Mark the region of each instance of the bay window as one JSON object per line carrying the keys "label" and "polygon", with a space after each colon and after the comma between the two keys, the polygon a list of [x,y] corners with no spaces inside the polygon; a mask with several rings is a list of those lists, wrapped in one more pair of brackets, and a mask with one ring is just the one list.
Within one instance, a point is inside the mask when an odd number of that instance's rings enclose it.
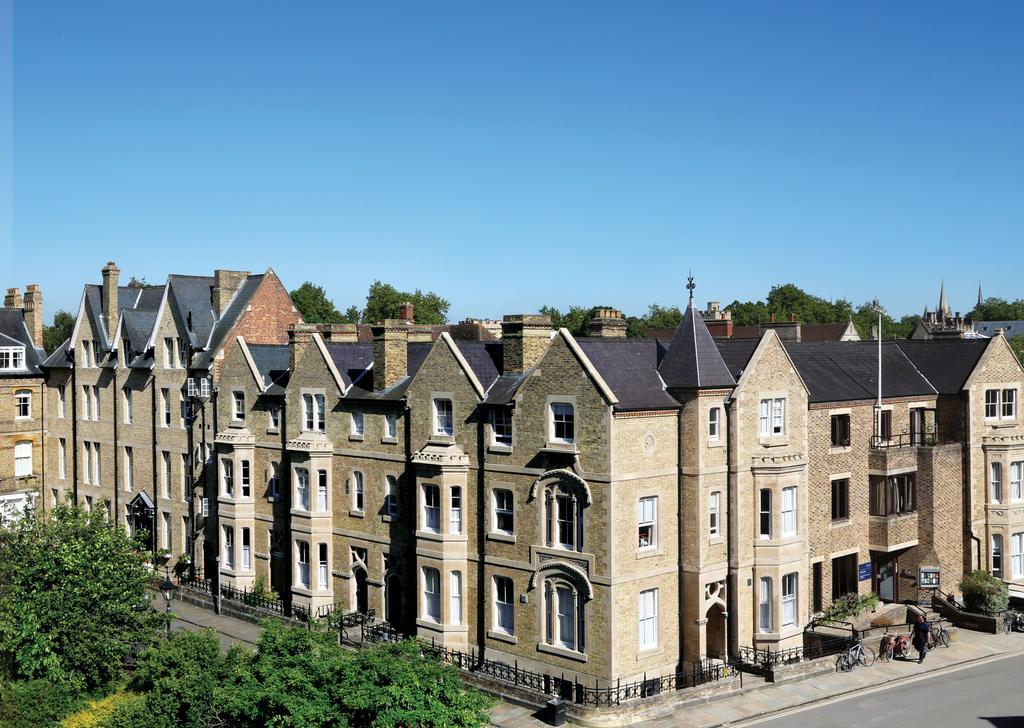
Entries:
{"label": "bay window", "polygon": [[797,600],[798,580],[798,573],[790,573],[782,576],[782,592],[781,596],[782,608],[782,626],[784,627],[797,625],[797,612],[798,604]]}
{"label": "bay window", "polygon": [[772,594],[772,581],[771,577],[761,577],[759,581],[759,613],[758,624],[759,632],[764,633],[768,633],[772,632],[773,626]]}
{"label": "bay window", "polygon": [[450,490],[450,533],[454,535],[459,535],[462,531],[462,498],[461,487],[456,486],[452,486]]}

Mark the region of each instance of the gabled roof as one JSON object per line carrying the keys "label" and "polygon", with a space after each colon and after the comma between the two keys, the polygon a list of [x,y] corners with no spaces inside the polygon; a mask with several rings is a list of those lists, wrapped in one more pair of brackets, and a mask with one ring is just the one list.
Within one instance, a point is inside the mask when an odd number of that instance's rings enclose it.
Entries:
{"label": "gabled roof", "polygon": [[11,377],[38,376],[42,374],[40,369],[46,354],[41,348],[37,348],[32,340],[24,320],[24,310],[20,308],[0,308],[0,346],[23,346],[25,350],[24,360],[25,370],[17,372],[3,372],[0,376]]}
{"label": "gabled roof", "polygon": [[668,394],[658,372],[658,366],[666,352],[665,344],[653,339],[638,339],[595,337],[575,339],[619,401],[614,409],[622,411],[677,409],[680,403]]}
{"label": "gabled roof", "polygon": [[288,345],[275,345],[247,344],[250,355],[262,379],[264,388],[268,394],[280,394],[290,378],[290,354]]}
{"label": "gabled roof", "polygon": [[485,391],[499,378],[503,365],[503,352],[501,344],[496,341],[470,340],[458,340],[453,338],[452,340],[477,378],[479,382]]}
{"label": "gabled roof", "polygon": [[671,389],[688,389],[730,387],[735,386],[736,381],[723,359],[691,297],[689,304],[665,354],[659,365],[658,370],[667,387]]}
{"label": "gabled roof", "polygon": [[759,338],[744,338],[740,339],[717,339],[715,343],[732,376],[737,380],[741,377],[759,343]]}
{"label": "gabled roof", "polygon": [[907,340],[894,342],[916,367],[924,375],[940,394],[959,394],[989,344],[989,340],[939,340]]}
{"label": "gabled roof", "polygon": [[[854,401],[875,399],[878,393],[878,342],[782,342],[808,389],[809,402]],[[882,395],[884,399],[922,395],[935,395],[936,390],[914,365],[893,342],[884,342],[882,348]]]}
{"label": "gabled roof", "polygon": [[[232,328],[245,311],[259,286],[265,278],[265,274],[248,275],[218,320],[209,328],[208,340],[202,340],[202,332],[208,330],[204,328],[197,328],[196,317],[193,315],[193,327],[195,327],[198,346],[206,350],[197,353],[193,359],[193,366],[199,368],[207,368],[211,364],[213,356],[223,345]],[[212,318],[212,311],[210,307],[209,294],[207,294],[207,310]]]}
{"label": "gabled roof", "polygon": [[[402,399],[412,380],[422,365],[434,344],[426,342],[407,343],[407,376],[388,389],[376,392],[373,388],[372,368],[373,364],[373,346],[361,343],[326,343],[327,349],[336,367],[348,386],[345,398],[364,400],[381,400],[390,401]],[[361,369],[357,367],[359,361],[365,362]],[[342,373],[342,365],[346,366],[348,373]]]}

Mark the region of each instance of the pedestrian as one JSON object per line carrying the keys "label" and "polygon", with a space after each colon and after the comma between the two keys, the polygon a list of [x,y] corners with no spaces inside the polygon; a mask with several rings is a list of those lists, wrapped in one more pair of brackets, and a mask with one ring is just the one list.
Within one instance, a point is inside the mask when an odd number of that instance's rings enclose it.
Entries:
{"label": "pedestrian", "polygon": [[916,622],[913,626],[912,637],[912,644],[917,650],[919,655],[918,664],[922,663],[926,653],[931,634],[928,624],[926,623],[923,615],[918,615]]}

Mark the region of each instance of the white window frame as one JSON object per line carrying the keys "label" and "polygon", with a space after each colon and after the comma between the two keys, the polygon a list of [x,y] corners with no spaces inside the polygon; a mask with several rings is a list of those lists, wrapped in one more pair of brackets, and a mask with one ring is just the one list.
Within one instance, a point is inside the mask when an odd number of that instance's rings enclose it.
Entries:
{"label": "white window frame", "polygon": [[32,394],[31,390],[21,389],[15,390],[15,420],[29,420],[32,416]]}
{"label": "white window frame", "polygon": [[992,576],[998,578],[1002,578],[1004,570],[1004,561],[1003,538],[1001,533],[992,534],[990,559]]}
{"label": "white window frame", "polygon": [[721,497],[720,491],[714,491],[709,494],[709,535],[712,539],[721,535],[720,505]]}
{"label": "white window frame", "polygon": [[163,450],[161,453],[161,498],[170,499],[171,479],[171,460],[169,451]]}
{"label": "white window frame", "polygon": [[30,477],[34,474],[33,449],[33,444],[31,440],[21,440],[14,443],[14,474],[15,478]]}
{"label": "white window frame", "polygon": [[354,411],[350,413],[350,435],[357,437],[363,437],[365,430],[365,422],[364,413],[361,411]]}
{"label": "white window frame", "polygon": [[798,604],[798,572],[791,572],[782,576],[782,591],[781,598],[782,618],[781,627],[795,626],[797,622]]}
{"label": "white window frame", "polygon": [[1015,420],[1017,415],[1017,392],[1016,388],[1003,388],[1002,393],[1000,411],[1000,415],[1001,419]]}
{"label": "white window frame", "polygon": [[363,473],[357,470],[352,472],[352,509],[359,512],[364,512],[365,508],[365,477]]}
{"label": "white window frame", "polygon": [[[515,531],[515,512],[513,490],[504,488],[494,488],[492,492],[493,516],[493,532],[509,535],[514,535]],[[510,528],[506,529],[501,526],[502,516],[507,516],[510,522]],[[507,504],[503,503],[507,496]]]}
{"label": "white window frame", "polygon": [[448,436],[453,436],[454,430],[454,414],[453,403],[451,399],[443,397],[437,397],[432,399],[433,415],[433,432],[435,435]]}
{"label": "white window frame", "polygon": [[297,540],[295,557],[297,586],[307,590],[311,589],[310,548],[309,541]]}
{"label": "white window frame", "polygon": [[773,606],[772,602],[773,594],[773,590],[772,577],[764,576],[759,578],[758,608],[758,633],[771,633],[773,630]]}
{"label": "white window frame", "polygon": [[125,446],[123,454],[124,460],[125,479],[124,480],[125,490],[132,492],[134,485],[134,463],[133,450],[132,446]]}
{"label": "white window frame", "polygon": [[242,391],[236,390],[232,392],[232,420],[236,422],[244,422],[246,417],[245,408],[245,393]]}
{"label": "white window frame", "polygon": [[441,525],[440,515],[441,507],[440,485],[425,482],[422,486],[422,497],[423,501],[422,510],[422,530],[433,533],[440,533]]}
{"label": "white window frame", "polygon": [[326,513],[330,511],[330,491],[328,474],[326,470],[322,469],[317,469],[317,512]]}
{"label": "white window frame", "polygon": [[173,359],[174,355],[173,349],[174,347],[173,338],[169,337],[164,337],[164,368],[169,369],[174,368],[174,363]]}
{"label": "white window frame", "polygon": [[400,513],[401,506],[400,497],[400,490],[397,477],[389,474],[385,476],[385,515],[392,517],[397,517]]}
{"label": "white window frame", "polygon": [[[565,444],[575,444],[575,409],[573,403],[567,402],[550,402],[549,407],[549,427],[551,442]],[[562,431],[562,436],[557,435],[560,427]]]}
{"label": "white window frame", "polygon": [[658,615],[658,589],[654,588],[641,591],[638,600],[638,624],[639,628],[638,639],[638,647],[639,651],[657,649],[659,642]]}
{"label": "white window frame", "polygon": [[422,619],[436,623],[441,623],[442,619],[441,604],[440,572],[437,568],[425,566],[421,570],[421,601]]}
{"label": "white window frame", "polygon": [[302,511],[309,512],[311,503],[310,498],[310,474],[308,468],[295,468],[295,495],[293,508]]}
{"label": "white window frame", "polygon": [[325,542],[318,542],[318,574],[317,587],[319,591],[325,592],[330,590],[330,555],[329,544]]}
{"label": "white window frame", "polygon": [[491,444],[502,447],[512,447],[512,419],[511,412],[508,407],[494,407],[491,413]]}
{"label": "white window frame", "polygon": [[[758,538],[762,540],[770,540],[772,536],[773,525],[772,520],[773,495],[771,489],[767,488],[763,488],[758,491]],[[767,508],[765,509],[764,496],[767,492],[768,498]],[[767,521],[764,520],[767,515]],[[767,524],[767,529],[764,528]]]}
{"label": "white window frame", "polygon": [[781,489],[780,504],[781,536],[785,537],[794,536],[798,533],[797,508],[797,486],[788,486]]}
{"label": "white window frame", "polygon": [[1024,578],[1024,532],[1011,533],[1011,577],[1014,579]]}
{"label": "white window frame", "polygon": [[252,552],[251,529],[247,527],[241,527],[241,568],[247,572],[252,569]]}
{"label": "white window frame", "polygon": [[449,533],[452,535],[461,535],[463,526],[462,490],[461,486],[451,486],[449,490],[449,500],[450,504],[449,511]]}
{"label": "white window frame", "polygon": [[384,426],[385,437],[393,439],[397,439],[397,416],[389,413],[384,415],[384,420],[385,428]]}
{"label": "white window frame", "polygon": [[5,346],[0,348],[0,371],[5,372],[13,372],[25,370],[25,346]]}
{"label": "white window frame", "polygon": [[720,440],[721,412],[721,407],[712,407],[709,409],[708,422],[708,437],[709,441],[716,442]]}
{"label": "white window frame", "polygon": [[58,403],[58,418],[62,419],[66,418],[66,384],[62,384],[57,387]]}
{"label": "white window frame", "polygon": [[507,576],[495,575],[492,579],[494,598],[494,606],[493,627],[494,631],[509,635],[515,635],[515,591],[513,579]]}
{"label": "white window frame", "polygon": [[93,442],[93,485],[97,486],[101,485],[102,466],[101,455],[101,447],[99,442]]}
{"label": "white window frame", "polygon": [[230,498],[234,498],[234,476],[233,461],[229,458],[221,458],[221,491],[224,496]]}
{"label": "white window frame", "polygon": [[998,419],[1001,411],[1000,393],[1000,389],[985,389],[984,416],[985,420]]}
{"label": "white window frame", "polygon": [[[638,536],[637,545],[638,550],[645,551],[657,548],[658,543],[657,532],[658,500],[657,496],[645,496],[638,499],[637,506],[637,532]],[[646,545],[643,541],[645,529],[649,529]]]}
{"label": "white window frame", "polygon": [[1014,461],[1010,463],[1010,501],[1019,501],[1024,500],[1024,461]]}
{"label": "white window frame", "polygon": [[990,477],[990,495],[992,503],[1001,503],[1003,499],[1001,462],[995,461],[990,463],[990,467],[989,471]]}
{"label": "white window frame", "polygon": [[58,440],[58,478],[65,481],[67,474],[66,439],[61,436]]}
{"label": "white window frame", "polygon": [[165,428],[169,427],[171,422],[171,415],[170,392],[169,388],[161,388],[162,411],[161,426]]}
{"label": "white window frame", "polygon": [[453,625],[462,625],[462,620],[463,601],[462,594],[462,575],[460,571],[451,571],[449,579],[450,584],[449,597],[449,623]]}
{"label": "white window frame", "polygon": [[124,424],[132,424],[133,418],[133,399],[132,390],[127,385],[122,387],[122,393],[123,415]]}
{"label": "white window frame", "polygon": [[233,526],[227,525],[222,525],[223,549],[223,556],[225,560],[225,568],[233,570],[235,565],[234,542],[234,530]]}

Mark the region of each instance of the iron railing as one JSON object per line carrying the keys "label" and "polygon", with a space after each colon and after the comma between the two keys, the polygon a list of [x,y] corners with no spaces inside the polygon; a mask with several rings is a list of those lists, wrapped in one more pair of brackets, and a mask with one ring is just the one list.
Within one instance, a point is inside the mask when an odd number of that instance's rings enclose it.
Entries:
{"label": "iron railing", "polygon": [[771,670],[779,666],[825,657],[841,653],[850,647],[856,640],[852,637],[837,637],[832,639],[822,640],[815,640],[807,644],[779,650],[763,649],[742,645],[739,649],[739,657],[743,664],[766,670]]}
{"label": "iron railing", "polygon": [[938,439],[935,432],[926,432],[914,433],[902,432],[904,433],[891,434],[887,437],[876,435],[872,436],[870,440],[870,447],[878,449],[884,449],[915,446],[936,446]]}

